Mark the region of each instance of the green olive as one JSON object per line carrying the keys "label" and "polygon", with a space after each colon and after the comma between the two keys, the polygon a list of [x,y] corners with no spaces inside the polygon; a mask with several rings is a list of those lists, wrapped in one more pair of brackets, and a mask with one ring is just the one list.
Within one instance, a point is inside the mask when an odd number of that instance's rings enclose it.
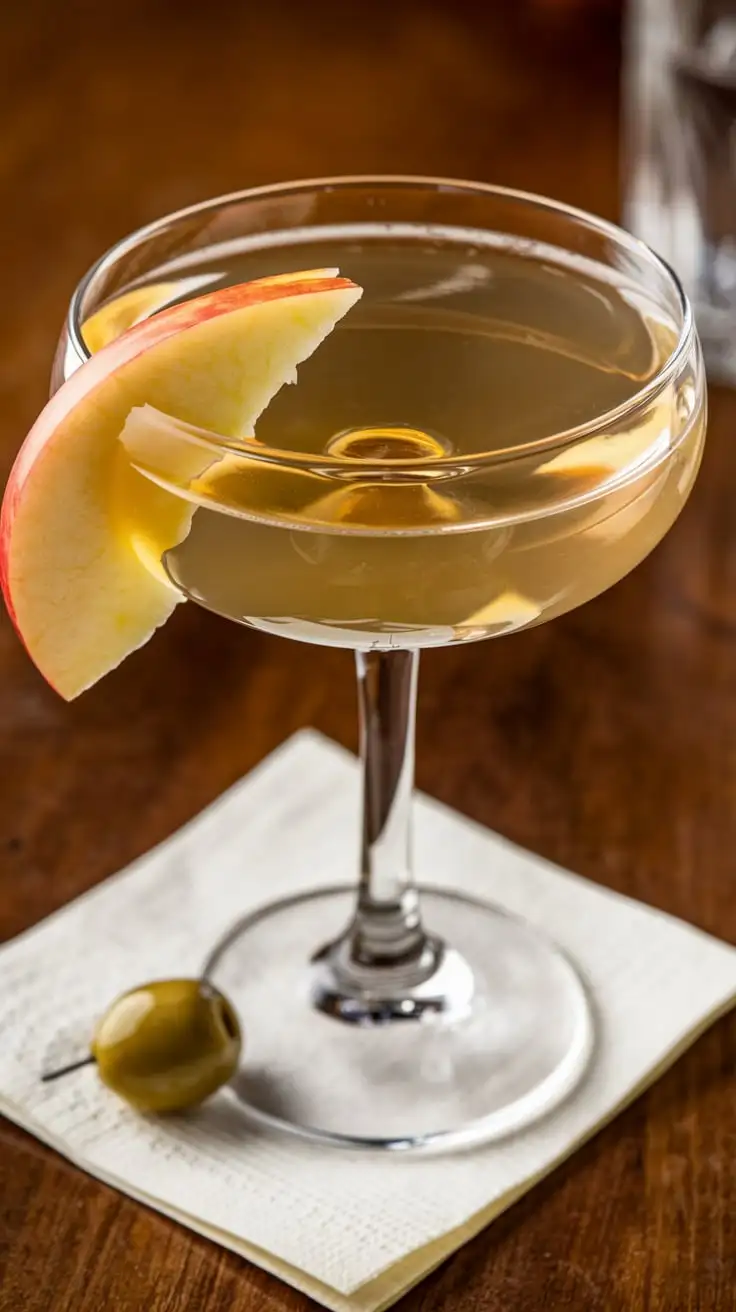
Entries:
{"label": "green olive", "polygon": [[149,982],[124,994],[112,1004],[97,1027],[91,1049],[103,1082],[137,1109],[146,1112],[169,1112],[182,1110],[204,1100],[231,1078],[237,1067],[241,1049],[241,1030],[235,1011],[227,999],[208,982],[197,978]]}

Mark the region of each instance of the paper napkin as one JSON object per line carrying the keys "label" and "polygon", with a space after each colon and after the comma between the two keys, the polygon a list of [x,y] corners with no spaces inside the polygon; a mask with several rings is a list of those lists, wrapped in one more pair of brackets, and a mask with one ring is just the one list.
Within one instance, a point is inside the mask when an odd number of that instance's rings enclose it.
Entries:
{"label": "paper napkin", "polygon": [[452,1156],[397,1156],[315,1147],[251,1125],[230,1097],[219,1094],[192,1117],[156,1120],[139,1117],[103,1087],[92,1069],[43,1085],[39,1073],[76,1052],[100,1011],[118,992],[150,978],[198,973],[213,944],[238,916],[270,900],[314,885],[344,882],[355,863],[358,817],[358,775],[354,758],[311,731],[297,735],[198,818],[135,864],[0,950],[0,1110],[89,1172],[253,1261],[337,1311],[374,1312],[389,1305],[559,1163],[651,1081],[715,1018],[736,1002],[736,950],[676,920],[564,872],[426,798],[416,798],[416,860],[425,883],[446,882],[446,870],[460,871],[455,886],[527,917],[566,948],[586,977],[597,1015],[597,1044],[591,1072],[572,1098],[546,1119],[512,1139]]}

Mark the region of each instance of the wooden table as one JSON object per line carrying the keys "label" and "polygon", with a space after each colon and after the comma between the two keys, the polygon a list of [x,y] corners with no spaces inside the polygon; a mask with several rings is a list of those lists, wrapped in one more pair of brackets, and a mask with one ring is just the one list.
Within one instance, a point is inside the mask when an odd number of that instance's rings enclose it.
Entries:
{"label": "wooden table", "polygon": [[[553,2],[475,5],[469,0],[356,5],[167,0],[5,0],[0,21],[0,160],[5,238],[0,311],[0,456],[4,472],[43,399],[56,336],[74,281],[101,250],[142,221],[209,194],[290,176],[378,170],[474,176],[546,192],[611,216],[617,214],[619,35],[614,5],[582,5],[575,18],[559,16]],[[418,785],[558,863],[727,938],[736,938],[733,799],[736,786],[736,444],[736,396],[715,392],[707,456],[695,494],[672,534],[645,564],[607,596],[549,626],[501,643],[428,655],[421,688]],[[301,725],[312,724],[351,747],[357,734],[349,658],[248,633],[186,606],[144,651],[70,708],[45,689],[3,617],[0,633],[1,870],[0,933],[14,935],[164,838]],[[650,1092],[410,1296],[401,1307],[464,1312],[528,1312],[562,1307],[580,1312],[728,1312],[736,1289],[736,1026],[732,1017],[715,1026]],[[260,1307],[306,1309],[309,1301],[234,1257],[89,1179],[9,1124],[1,1125],[0,1240],[5,1251],[2,1312],[252,1312]]]}

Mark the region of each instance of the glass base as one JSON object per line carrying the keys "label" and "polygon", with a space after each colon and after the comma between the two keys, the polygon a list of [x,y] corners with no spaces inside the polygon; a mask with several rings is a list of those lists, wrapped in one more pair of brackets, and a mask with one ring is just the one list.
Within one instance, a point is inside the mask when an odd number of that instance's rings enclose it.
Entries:
{"label": "glass base", "polygon": [[382,991],[372,982],[368,1008],[347,1006],[324,943],[339,943],[354,910],[355,888],[315,891],[266,906],[240,922],[212,952],[204,971],[238,1008],[244,1031],[244,1065],[228,1089],[252,1117],[270,1126],[317,1142],[390,1150],[429,1147],[451,1148],[507,1136],[544,1116],[576,1087],[589,1062],[593,1046],[592,1014],[583,984],[566,955],[529,925],[496,908],[453,892],[423,890],[422,913],[437,963],[433,973],[403,990],[403,1008],[395,983],[387,982],[385,1008],[377,1005]]}

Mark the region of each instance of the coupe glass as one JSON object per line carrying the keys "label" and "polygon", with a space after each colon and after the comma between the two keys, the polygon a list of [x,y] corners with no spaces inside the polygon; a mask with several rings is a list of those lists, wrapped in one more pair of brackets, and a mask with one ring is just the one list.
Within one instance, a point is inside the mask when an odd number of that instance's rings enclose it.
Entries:
{"label": "coupe glass", "polygon": [[[689,306],[675,277],[649,249],[609,223],[544,199],[487,186],[431,178],[332,178],[252,190],[209,201],[163,219],[119,243],[91,269],[73,296],[52,379],[55,387],[89,356],[84,326],[99,309],[150,282],[178,285],[180,296],[197,295],[212,277],[241,282],[245,258],[252,275],[316,266],[326,241],[339,244],[341,271],[350,276],[356,250],[400,237],[407,258],[395,266],[391,287],[365,282],[363,315],[421,303],[448,242],[536,259],[545,279],[577,267],[626,284],[629,305],[645,304],[667,343],[655,368],[628,397],[559,432],[554,428],[495,449],[423,451],[410,434],[393,461],[369,443],[364,461],[339,438],[316,454],[271,445],[265,426],[255,458],[281,478],[310,476],[328,488],[374,486],[382,480],[440,499],[443,486],[464,504],[460,523],[441,516],[430,533],[380,528],[351,534],[340,521],[303,535],[292,562],[299,588],[309,589],[311,568],[330,551],[359,551],[360,568],[379,590],[381,561],[402,575],[407,609],[422,581],[411,563],[420,549],[440,580],[443,560],[458,574],[508,560],[538,572],[543,599],[535,609],[512,603],[510,616],[484,607],[464,624],[408,622],[367,634],[361,622],[297,623],[277,601],[241,619],[261,629],[356,650],[364,795],[358,882],[266,904],[215,945],[203,971],[227,992],[241,1013],[248,1038],[248,1062],[230,1091],[253,1118],[312,1140],[387,1150],[459,1145],[506,1136],[545,1115],[577,1086],[594,1052],[594,1022],[585,982],[562,949],[527,923],[454,889],[451,860],[441,887],[417,889],[410,855],[415,705],[419,648],[487,637],[548,619],[604,590],[633,568],[667,531],[686,499],[697,471],[706,423],[703,369]],[[492,427],[487,379],[464,354],[464,374],[456,379],[468,412]],[[257,560],[292,546],[301,525],[281,509],[281,518],[258,526]],[[168,573],[191,598],[230,614],[232,609],[189,585],[174,553]],[[182,442],[193,436],[238,459],[237,445],[178,426]],[[217,497],[206,501],[216,526],[235,532],[237,508],[219,516]],[[341,325],[314,358],[347,343]],[[358,396],[365,381],[355,366],[348,391]],[[176,480],[157,470],[157,481],[179,496]],[[423,369],[428,396],[441,369]],[[393,340],[388,332],[380,341],[387,369]],[[441,294],[453,296],[456,284],[439,278]],[[300,244],[301,265],[282,262]],[[321,587],[335,583],[322,563]],[[302,252],[317,242],[311,262]]]}

